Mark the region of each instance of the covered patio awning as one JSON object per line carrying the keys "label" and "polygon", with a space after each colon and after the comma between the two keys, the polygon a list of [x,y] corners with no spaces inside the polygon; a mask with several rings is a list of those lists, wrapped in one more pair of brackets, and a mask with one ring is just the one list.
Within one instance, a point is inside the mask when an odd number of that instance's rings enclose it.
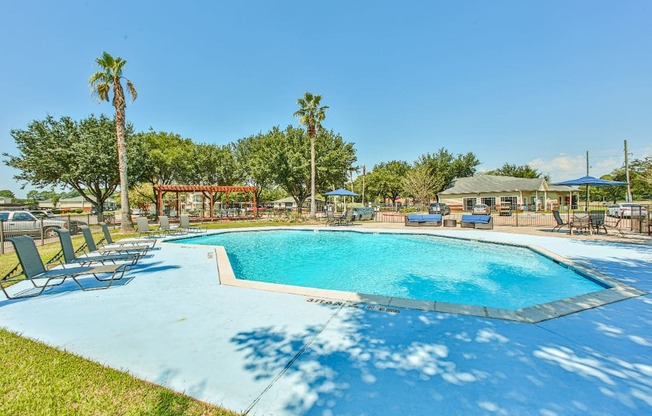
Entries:
{"label": "covered patio awning", "polygon": [[[170,184],[166,185],[154,185],[153,187],[156,194],[158,209],[157,216],[162,216],[162,199],[164,194],[168,192],[177,192],[177,205],[179,204],[178,193],[183,192],[201,192],[203,196],[208,198],[210,202],[210,214],[213,215],[214,203],[214,194],[218,192],[226,193],[227,203],[228,201],[228,193],[252,193],[253,197],[253,208],[254,218],[257,218],[257,210],[256,193],[259,187],[251,186],[229,186],[207,185],[182,185]],[[181,207],[177,206],[177,211],[178,213]]]}

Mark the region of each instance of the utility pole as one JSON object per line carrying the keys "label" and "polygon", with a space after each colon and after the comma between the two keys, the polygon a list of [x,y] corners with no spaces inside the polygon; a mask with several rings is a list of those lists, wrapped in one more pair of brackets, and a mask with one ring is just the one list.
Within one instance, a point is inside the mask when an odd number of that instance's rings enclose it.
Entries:
{"label": "utility pole", "polygon": [[631,191],[630,176],[628,158],[628,151],[627,140],[624,140],[625,166],[627,189],[626,202],[630,203],[633,202],[632,192]]}
{"label": "utility pole", "polygon": [[[589,193],[589,186],[587,183],[586,188],[586,194],[585,211],[588,212],[588,206],[590,194]],[[586,154],[586,176],[589,176],[589,152],[587,149]]]}
{"label": "utility pole", "polygon": [[365,199],[365,183],[366,169],[366,165],[363,165],[362,172],[362,203],[364,207]]}

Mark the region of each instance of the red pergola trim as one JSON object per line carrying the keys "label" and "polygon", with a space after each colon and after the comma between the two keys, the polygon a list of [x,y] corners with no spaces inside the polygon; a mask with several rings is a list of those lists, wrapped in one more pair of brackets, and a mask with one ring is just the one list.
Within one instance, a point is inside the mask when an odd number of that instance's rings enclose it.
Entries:
{"label": "red pergola trim", "polygon": [[[223,192],[227,194],[227,202],[228,200],[228,194],[233,192],[246,193],[252,192],[253,196],[253,202],[254,218],[257,218],[257,212],[256,193],[259,187],[251,186],[228,186],[206,185],[177,185],[173,184],[161,185],[153,185],[154,192],[156,192],[158,204],[158,216],[162,216],[162,197],[165,192],[200,192],[204,194],[208,193],[210,200],[210,214],[212,217],[214,205],[213,194],[217,192]],[[176,211],[180,211],[178,207]]]}

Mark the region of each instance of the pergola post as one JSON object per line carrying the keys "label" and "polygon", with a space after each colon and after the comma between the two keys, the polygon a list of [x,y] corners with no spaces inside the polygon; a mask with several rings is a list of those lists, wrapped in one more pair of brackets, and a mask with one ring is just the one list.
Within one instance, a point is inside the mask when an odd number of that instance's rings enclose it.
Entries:
{"label": "pergola post", "polygon": [[238,192],[246,194],[253,193],[254,209],[254,215],[257,216],[257,208],[256,193],[258,188],[254,186],[223,186],[201,185],[154,185],[154,191],[155,191],[158,203],[158,216],[162,216],[162,204],[163,194],[166,192],[177,192],[177,212],[181,211],[179,196],[179,192],[202,192],[202,212],[204,205],[204,197],[208,196],[210,203],[210,215],[212,220],[215,202],[214,195],[218,192],[222,192],[226,194],[226,202],[228,205],[228,197],[230,192]]}
{"label": "pergola post", "polygon": [[256,196],[256,192],[252,192],[253,196],[253,202],[254,206],[253,207],[254,219],[257,219],[257,205]]}
{"label": "pergola post", "polygon": [[156,190],[156,187],[155,189],[157,192],[157,218],[161,216],[162,214],[162,197],[163,191],[159,189],[160,190]]}

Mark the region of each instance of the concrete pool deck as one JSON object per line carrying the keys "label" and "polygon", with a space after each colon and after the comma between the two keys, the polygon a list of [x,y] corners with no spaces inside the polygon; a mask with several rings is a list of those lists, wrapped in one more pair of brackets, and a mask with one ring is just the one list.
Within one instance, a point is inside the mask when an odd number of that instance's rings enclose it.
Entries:
{"label": "concrete pool deck", "polygon": [[129,273],[130,281],[103,291],[82,292],[69,282],[35,298],[12,301],[0,299],[0,325],[5,329],[79,355],[226,408],[258,415],[353,415],[456,414],[627,415],[652,414],[652,245],[627,244],[625,240],[600,240],[502,232],[502,227],[492,230],[432,229],[430,233],[538,246],[639,289],[645,295],[535,324],[395,307],[389,312],[371,303],[346,303],[337,305],[304,296],[219,285],[214,248],[163,244]]}

